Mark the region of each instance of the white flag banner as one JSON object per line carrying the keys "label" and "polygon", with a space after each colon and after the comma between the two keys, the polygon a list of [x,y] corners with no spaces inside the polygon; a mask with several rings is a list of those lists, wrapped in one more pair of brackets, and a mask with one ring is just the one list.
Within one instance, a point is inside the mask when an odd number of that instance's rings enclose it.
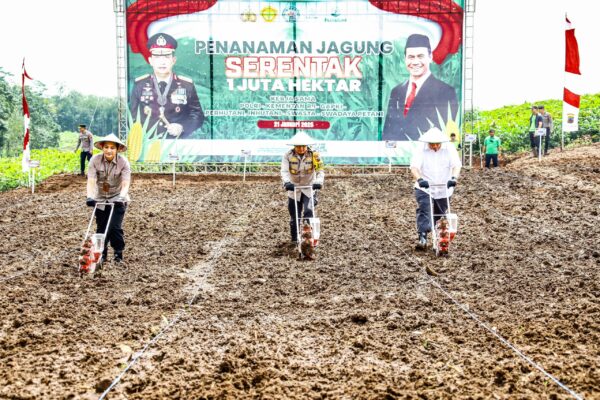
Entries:
{"label": "white flag banner", "polygon": [[572,132],[578,130],[578,119],[580,103],[580,99],[578,83],[580,82],[581,73],[579,69],[580,61],[577,40],[575,36],[575,30],[572,26],[568,18],[566,18],[565,41],[565,84],[563,96],[563,107],[562,128],[563,132]]}
{"label": "white flag banner", "polygon": [[23,153],[22,162],[22,168],[23,172],[28,172],[30,167],[30,132],[29,128],[30,122],[30,117],[28,105],[25,94],[25,78],[32,80],[32,79],[27,73],[25,69],[24,59],[23,61],[22,68],[22,105],[23,109],[24,129]]}
{"label": "white flag banner", "polygon": [[564,100],[563,104],[562,129],[565,132],[573,132],[578,130],[578,123],[579,105],[578,101],[576,106],[571,104]]}

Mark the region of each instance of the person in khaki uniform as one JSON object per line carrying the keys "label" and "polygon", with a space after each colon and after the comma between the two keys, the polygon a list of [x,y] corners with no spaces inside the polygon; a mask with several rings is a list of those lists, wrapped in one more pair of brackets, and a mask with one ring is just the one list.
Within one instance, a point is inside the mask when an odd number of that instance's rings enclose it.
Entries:
{"label": "person in khaki uniform", "polygon": [[[288,191],[288,209],[290,217],[290,233],[292,242],[297,242],[298,236],[295,218],[295,211],[297,206],[298,214],[305,218],[312,218],[315,212],[312,208],[311,195],[314,194],[314,206],[316,207],[318,202],[317,200],[318,190],[322,189],[324,181],[324,166],[319,154],[308,146],[315,144],[313,140],[305,131],[299,131],[291,140],[288,144],[294,147],[283,155],[281,166],[281,176],[284,188]],[[307,189],[296,190],[296,197],[294,197],[294,188],[297,186],[311,186],[313,190]]]}
{"label": "person in khaki uniform", "polygon": [[80,123],[79,128],[79,135],[77,145],[74,151],[76,153],[81,144],[80,163],[80,175],[85,177],[85,164],[86,160],[89,162],[92,156],[94,144],[93,139],[93,135],[90,131],[86,129],[86,125]]}
{"label": "person in khaki uniform", "polygon": [[[122,224],[127,207],[127,204],[130,200],[128,193],[131,179],[131,171],[129,161],[118,153],[126,151],[126,147],[113,133],[94,144],[103,152],[92,157],[90,161],[88,172],[87,193],[86,205],[92,207],[99,203],[114,203],[114,209],[105,241],[106,245],[103,252],[103,259],[107,260],[108,243],[114,248],[114,261],[120,263],[123,259],[123,253],[125,246],[124,234]],[[106,229],[111,210],[109,206],[98,205],[95,215],[98,233],[103,233]]]}
{"label": "person in khaki uniform", "polygon": [[545,108],[542,104],[538,106],[539,112],[540,117],[541,115],[542,121],[542,128],[546,129],[546,134],[544,137],[544,155],[548,155],[549,143],[551,138],[551,134],[553,127],[553,121],[552,117],[550,113],[546,112]]}

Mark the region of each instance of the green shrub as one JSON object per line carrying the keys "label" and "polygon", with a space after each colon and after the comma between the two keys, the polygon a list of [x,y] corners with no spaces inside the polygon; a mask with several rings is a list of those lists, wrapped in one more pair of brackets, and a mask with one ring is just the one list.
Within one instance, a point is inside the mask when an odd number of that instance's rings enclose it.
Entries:
{"label": "green shrub", "polygon": [[[486,111],[476,110],[472,113],[465,114],[464,132],[478,134],[481,141],[486,136],[490,128],[496,129],[496,136],[502,140],[502,149],[507,152],[517,152],[530,149],[530,145],[528,133],[529,118],[531,114],[531,106],[535,104],[544,105],[547,112],[553,116],[554,126],[550,143],[552,147],[560,147],[562,124],[562,100],[546,100],[526,104],[506,106],[498,109]],[[579,130],[575,132],[564,132],[564,140],[565,146],[585,136],[596,142],[600,140],[599,131],[600,109],[600,94],[581,95],[579,119]],[[475,147],[479,149],[479,144]]]}
{"label": "green shrub", "polygon": [[[31,159],[40,161],[40,167],[34,170],[35,176],[36,184],[53,175],[63,173],[73,173],[79,171],[79,155],[69,151],[61,151],[57,149],[43,149],[41,150],[32,150],[31,155]],[[21,186],[26,186],[28,179],[28,173],[22,172],[21,157],[13,157],[9,158],[0,158],[0,192]]]}

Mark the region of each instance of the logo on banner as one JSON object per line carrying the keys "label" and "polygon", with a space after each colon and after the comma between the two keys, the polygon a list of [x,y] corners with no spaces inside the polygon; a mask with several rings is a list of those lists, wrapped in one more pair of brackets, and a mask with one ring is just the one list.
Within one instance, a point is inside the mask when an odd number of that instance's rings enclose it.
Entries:
{"label": "logo on banner", "polygon": [[575,115],[572,113],[568,113],[567,116],[567,121],[569,124],[573,124],[574,123],[574,119]]}
{"label": "logo on banner", "polygon": [[282,13],[282,15],[287,22],[297,22],[300,15],[299,11],[294,7],[296,6],[292,6],[285,8]]}
{"label": "logo on banner", "polygon": [[270,6],[266,6],[268,7],[263,8],[260,13],[261,17],[266,21],[264,22],[273,22],[275,19],[277,15],[277,10]]}
{"label": "logo on banner", "polygon": [[334,22],[332,23],[339,22],[347,22],[347,17],[342,17],[342,12],[341,14],[337,8],[328,16],[325,16],[324,19],[325,22]]}
{"label": "logo on banner", "polygon": [[248,10],[239,15],[243,23],[244,22],[256,22],[257,20],[257,15],[253,12],[250,10]]}

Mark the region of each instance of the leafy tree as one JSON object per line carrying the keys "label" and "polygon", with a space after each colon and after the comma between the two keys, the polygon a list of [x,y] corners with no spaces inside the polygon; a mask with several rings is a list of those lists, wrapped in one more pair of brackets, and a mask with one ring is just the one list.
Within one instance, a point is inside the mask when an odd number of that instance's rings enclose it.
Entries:
{"label": "leafy tree", "polygon": [[[90,129],[95,135],[102,136],[117,130],[117,98],[108,98],[86,95],[73,91],[66,93],[60,89],[58,95],[50,97],[46,95],[47,88],[42,82],[34,81],[26,86],[26,94],[31,116],[30,130],[31,134],[31,149],[58,147],[59,143],[59,136],[61,131],[76,131],[79,124],[91,125]],[[23,136],[23,120],[21,104],[21,86],[9,83],[7,78],[11,75],[0,68],[0,157],[17,156],[21,151]]]}
{"label": "leafy tree", "polygon": [[9,133],[9,119],[15,107],[15,98],[16,94],[14,88],[6,81],[6,77],[11,75],[0,68],[0,150],[4,149],[7,143],[8,139],[7,137]]}
{"label": "leafy tree", "polygon": [[37,149],[57,147],[59,139],[59,126],[56,121],[56,108],[54,103],[49,99],[43,96],[47,86],[41,83],[37,82],[31,88],[26,86],[26,94],[31,116],[30,131],[30,145],[32,149]]}
{"label": "leafy tree", "polygon": [[76,131],[79,124],[86,124],[93,133],[102,136],[112,132],[116,132],[117,126],[117,102],[116,98],[106,98],[81,94],[81,93],[74,91],[65,94],[61,94],[52,97],[52,101],[56,105],[57,111],[57,121],[62,131]]}

